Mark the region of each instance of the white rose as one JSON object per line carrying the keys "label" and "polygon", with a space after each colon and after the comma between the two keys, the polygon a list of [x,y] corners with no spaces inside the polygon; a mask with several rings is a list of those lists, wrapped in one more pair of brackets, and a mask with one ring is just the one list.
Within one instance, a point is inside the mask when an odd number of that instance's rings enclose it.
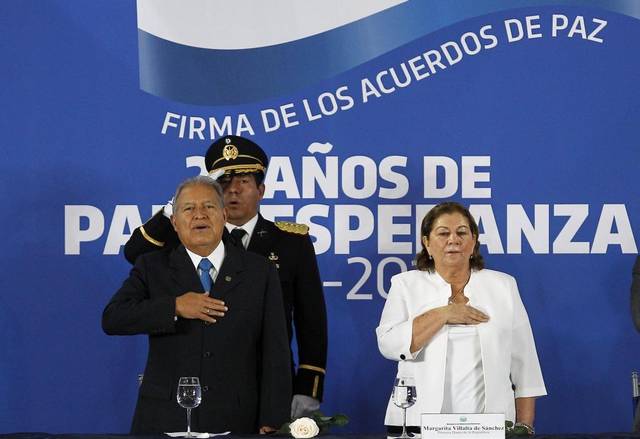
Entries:
{"label": "white rose", "polygon": [[290,424],[290,432],[293,437],[297,439],[306,439],[314,437],[319,433],[319,428],[314,420],[310,418],[306,417],[300,417]]}

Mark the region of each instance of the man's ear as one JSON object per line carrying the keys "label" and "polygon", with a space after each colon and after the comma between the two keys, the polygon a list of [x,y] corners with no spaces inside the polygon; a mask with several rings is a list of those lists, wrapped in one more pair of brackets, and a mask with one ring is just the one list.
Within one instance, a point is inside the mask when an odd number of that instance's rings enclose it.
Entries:
{"label": "man's ear", "polygon": [[226,205],[222,210],[222,214],[224,222],[225,224],[227,221],[227,219],[228,213]]}
{"label": "man's ear", "polygon": [[174,230],[175,231],[177,232],[175,221],[175,216],[173,213],[170,218],[170,220]]}
{"label": "man's ear", "polygon": [[265,190],[265,186],[264,183],[261,183],[258,187],[259,196],[259,200],[262,200],[264,195]]}

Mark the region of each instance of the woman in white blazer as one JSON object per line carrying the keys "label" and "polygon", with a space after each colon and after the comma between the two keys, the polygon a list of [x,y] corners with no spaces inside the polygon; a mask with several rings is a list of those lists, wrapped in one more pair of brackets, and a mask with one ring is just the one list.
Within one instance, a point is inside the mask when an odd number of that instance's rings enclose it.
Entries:
{"label": "woman in white blazer", "polygon": [[[532,433],[535,411],[535,398],[546,394],[530,324],[514,278],[507,274],[486,269],[479,251],[478,226],[468,210],[458,203],[446,202],[435,206],[421,222],[422,249],[417,258],[417,269],[399,274],[392,278],[390,291],[376,332],[380,352],[387,358],[398,362],[398,377],[414,377],[417,390],[417,401],[407,412],[407,426],[420,426],[420,413],[504,413],[507,420],[515,421]],[[385,420],[387,426],[402,426],[404,412],[389,400]]]}

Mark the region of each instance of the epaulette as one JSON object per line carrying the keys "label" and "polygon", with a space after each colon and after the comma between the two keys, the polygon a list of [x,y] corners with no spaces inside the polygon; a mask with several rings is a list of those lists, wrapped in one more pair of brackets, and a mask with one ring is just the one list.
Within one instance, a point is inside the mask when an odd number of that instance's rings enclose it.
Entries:
{"label": "epaulette", "polygon": [[291,222],[283,221],[277,221],[274,223],[277,228],[286,232],[303,235],[308,234],[309,229],[308,225]]}

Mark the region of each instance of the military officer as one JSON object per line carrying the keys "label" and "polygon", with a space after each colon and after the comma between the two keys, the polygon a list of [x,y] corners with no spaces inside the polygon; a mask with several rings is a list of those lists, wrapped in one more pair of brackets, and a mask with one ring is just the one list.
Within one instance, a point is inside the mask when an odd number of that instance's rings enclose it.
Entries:
{"label": "military officer", "polygon": [[[274,222],[264,219],[259,212],[259,205],[265,192],[264,179],[269,158],[258,145],[249,139],[231,135],[219,139],[211,145],[206,154],[205,164],[210,176],[217,179],[224,189],[224,200],[227,211],[227,218],[225,240],[264,256],[275,264],[278,269],[284,301],[285,313],[290,345],[295,327],[298,350],[298,365],[293,380],[292,418],[298,418],[319,409],[323,394],[327,349],[326,309],[315,253],[306,225],[287,222]],[[170,222],[171,203],[135,231],[125,246],[125,256],[131,264],[141,254],[167,247],[176,247],[179,242]],[[293,368],[295,363],[291,354]]]}

